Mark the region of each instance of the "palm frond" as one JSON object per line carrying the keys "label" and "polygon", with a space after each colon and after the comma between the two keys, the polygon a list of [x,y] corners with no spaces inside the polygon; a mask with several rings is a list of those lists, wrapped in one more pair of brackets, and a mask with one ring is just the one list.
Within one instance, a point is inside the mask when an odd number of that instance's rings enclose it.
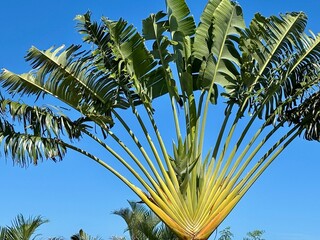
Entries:
{"label": "palm frond", "polygon": [[175,1],[171,0],[167,0],[166,3],[167,7],[168,19],[168,27],[173,43],[173,47],[175,59],[174,59],[177,67],[180,85],[184,95],[190,98],[193,93],[193,80],[191,70],[191,65],[192,57],[191,59],[193,37],[196,30],[196,26],[194,20],[186,3],[185,0],[179,0]]}
{"label": "palm frond", "polygon": [[108,76],[90,65],[90,59],[85,52],[80,58],[77,51],[80,47],[72,46],[64,51],[61,47],[54,50],[50,49],[45,51],[41,51],[32,46],[27,56],[27,60],[31,61],[34,69],[34,71],[26,74],[18,75],[6,70],[1,74],[0,79],[2,82],[2,86],[8,89],[9,93],[16,94],[34,94],[39,97],[42,94],[49,94],[54,96],[84,114],[94,119],[95,116],[100,116],[107,120],[105,124],[112,125],[111,109],[119,107],[124,108],[128,108],[128,103],[124,94],[118,89],[121,88],[115,79]]}
{"label": "palm frond", "polygon": [[[114,42],[119,40],[118,44],[122,45],[121,40],[111,37],[110,31],[114,31],[110,20],[102,17],[102,23],[100,24],[91,20],[91,15],[89,12],[83,15],[79,15],[75,18],[79,21],[78,28],[80,33],[84,35],[83,40],[88,43],[93,43],[96,47],[93,52],[94,57],[93,60],[95,65],[106,74],[111,74],[118,79],[118,81],[122,83],[123,89],[126,89],[124,83],[126,83],[128,90],[132,83],[130,74],[129,74],[124,71],[125,65],[121,64],[124,58],[114,53],[114,49],[113,48]],[[165,81],[161,71],[157,68],[153,69],[155,63],[151,56],[143,45],[144,45],[142,39],[131,26],[123,26],[123,29],[118,29],[118,31],[125,31],[126,28],[132,28],[132,32],[128,31],[132,36],[125,37],[124,41],[132,42],[131,46],[134,46],[135,50],[135,56],[137,53],[142,54],[134,58],[135,66],[135,73],[138,69],[139,65],[143,63],[147,66],[146,72],[138,73],[137,77],[144,87],[149,91],[152,98],[156,98],[166,93],[167,93]],[[134,91],[127,93],[135,104],[139,103],[139,98]],[[117,25],[126,25],[125,21],[120,19]],[[120,32],[116,32],[115,35],[120,34]],[[139,67],[142,70],[144,65]]]}
{"label": "palm frond", "polygon": [[7,235],[7,228],[5,227],[0,227],[0,239],[4,240],[8,240]]}
{"label": "palm frond", "polygon": [[144,78],[156,67],[156,63],[153,57],[147,49],[144,43],[144,40],[132,25],[128,25],[127,22],[121,19],[118,21],[112,21],[102,17],[102,20],[108,30],[112,43],[112,52],[117,60],[119,61],[118,68],[120,69],[129,76],[134,88],[134,90],[137,94],[142,102],[144,104],[150,109],[152,109],[151,104],[151,93],[147,86],[153,85],[147,82],[146,83],[146,79],[152,80],[149,78]]}
{"label": "palm frond", "polygon": [[[113,53],[112,48],[113,42],[110,35],[107,25],[102,21],[101,25],[94,21],[91,20],[91,13],[87,12],[86,14],[76,16],[78,32],[83,35],[83,41],[89,44],[93,44],[94,47],[92,51],[92,64],[98,69],[105,75],[117,82],[119,85],[116,92],[120,97],[121,95],[126,96],[133,101],[139,101],[137,94],[133,91],[127,91],[131,88],[132,82],[131,84],[130,76],[123,71],[123,66],[118,63],[122,60],[117,58]],[[123,108],[128,108],[128,103],[123,104]],[[117,103],[120,105],[121,102]]]}
{"label": "palm frond", "polygon": [[11,226],[6,227],[6,239],[8,240],[25,239],[29,239],[33,236],[32,240],[33,239],[40,235],[35,235],[36,230],[43,224],[49,222],[41,216],[34,217],[30,217],[26,220],[23,215],[19,214],[12,222]]}
{"label": "palm frond", "polygon": [[83,123],[87,120],[82,117],[74,121],[73,121],[68,117],[60,113],[60,115],[55,114],[49,107],[43,107],[31,106],[26,104],[11,100],[7,99],[0,99],[0,113],[3,117],[7,114],[11,115],[12,121],[17,121],[22,125],[23,129],[26,134],[31,132],[33,135],[57,138],[61,138],[63,134],[71,140],[75,139],[80,140],[82,133],[81,131],[91,127]]}
{"label": "palm frond", "polygon": [[[185,0],[166,0],[167,13],[151,14],[143,23],[142,37],[134,27],[122,19],[114,22],[102,16],[101,23],[92,21],[90,12],[77,16],[79,30],[85,43],[90,44],[90,51],[81,51],[79,46],[52,48],[42,51],[32,46],[26,57],[34,69],[28,73],[19,75],[4,69],[0,76],[1,85],[12,95],[34,95],[38,98],[49,94],[69,105],[82,115],[79,119],[73,120],[46,107],[34,107],[11,100],[0,99],[0,139],[6,155],[12,157],[16,163],[24,166],[31,162],[36,164],[39,159],[59,159],[63,157],[67,149],[71,149],[99,163],[126,184],[155,214],[136,203],[130,203],[131,209],[122,209],[114,213],[123,217],[130,228],[137,227],[139,231],[129,233],[135,237],[143,239],[170,238],[160,235],[159,219],[168,224],[181,239],[207,239],[231,211],[263,172],[295,138],[304,133],[308,140],[320,140],[320,97],[319,90],[320,76],[320,36],[304,34],[307,17],[302,13],[291,13],[267,18],[257,13],[246,30],[241,7],[233,0],[209,0],[201,16],[200,25],[196,27]],[[153,114],[153,99],[168,93],[174,122],[177,144],[173,144],[173,154],[168,151]],[[92,153],[73,144],[83,133],[118,160],[142,188],[137,186],[115,168]],[[214,136],[210,133],[213,150],[205,151],[210,104],[217,102],[219,85],[223,90],[222,96],[226,97],[227,101],[219,132]],[[111,145],[88,129],[96,124],[101,128],[103,137],[108,134],[117,146]],[[128,116],[122,117],[118,108],[125,109],[130,108],[134,121]],[[183,106],[184,120],[179,117],[176,102]],[[110,129],[114,124],[113,116],[122,128],[117,132]],[[148,51],[144,40],[152,41],[152,50]],[[278,129],[289,123],[284,133],[278,135]],[[248,109],[251,117],[240,123]],[[87,236],[81,230],[74,240]],[[123,142],[121,129],[127,133]],[[172,69],[172,65],[177,66],[177,75]],[[258,117],[262,118],[261,124],[255,122]],[[195,90],[201,90],[200,95],[195,94]]]}
{"label": "palm frond", "polygon": [[320,141],[320,130],[319,132],[320,126],[320,95],[319,91],[318,91],[305,99],[302,103],[295,107],[292,107],[283,111],[283,115],[281,115],[281,120],[285,120],[291,124],[300,126],[301,132],[304,131],[304,137],[308,140],[313,140]]}
{"label": "palm frond", "polygon": [[169,65],[174,59],[172,54],[169,50],[169,46],[173,46],[173,41],[170,40],[166,33],[169,27],[169,21],[163,19],[167,15],[161,11],[156,14],[152,14],[147,18],[143,20],[143,27],[142,32],[145,39],[152,42],[152,48],[151,53],[156,61],[157,59],[159,67],[152,71],[148,76],[151,79],[155,79],[152,87],[151,85],[152,92],[152,96],[157,97],[169,92],[170,95],[174,97],[179,103],[180,98],[176,84],[173,79],[173,75],[171,69]]}
{"label": "palm frond", "polygon": [[[294,58],[298,55],[300,51],[297,52],[296,46],[299,41],[300,36],[304,36],[303,32],[306,24],[306,16],[302,13],[289,13],[278,17],[274,16],[267,18],[260,14],[256,14],[249,27],[242,33],[240,44],[240,48],[243,54],[242,75],[242,83],[247,88],[251,95],[255,93],[261,97],[257,102],[268,97],[269,101],[265,103],[265,107],[268,117],[275,109],[274,105],[282,101],[283,91],[287,92],[292,90],[284,88],[289,87],[288,80],[288,70],[294,61]],[[270,99],[267,95],[272,96]]]}
{"label": "palm frond", "polygon": [[125,221],[127,225],[127,230],[129,231],[131,239],[148,239],[152,240],[163,239],[168,239],[166,238],[162,238],[164,234],[163,229],[159,227],[160,220],[151,210],[147,208],[145,204],[139,202],[128,201],[130,205],[130,208],[123,208],[119,210],[114,211],[113,213],[122,217]]}
{"label": "palm frond", "polygon": [[252,56],[257,61],[256,66],[257,75],[254,83],[256,83],[259,78],[263,78],[268,79],[267,75],[270,74],[270,69],[275,65],[288,56],[288,54],[293,52],[296,39],[304,31],[307,20],[305,13],[299,12],[301,13],[290,13],[279,16],[281,17],[274,16],[267,18],[257,13],[250,24],[249,28],[244,31],[242,37],[240,46],[244,53]]}
{"label": "palm frond", "polygon": [[62,141],[52,138],[46,138],[17,132],[5,133],[1,131],[8,131],[7,129],[3,129],[3,126],[0,126],[0,139],[2,144],[4,148],[4,154],[12,159],[14,163],[23,167],[28,165],[29,161],[30,162],[36,165],[39,160],[48,159],[52,159],[54,162],[58,159],[62,159],[66,152],[66,147],[60,142]]}
{"label": "palm frond", "polygon": [[65,97],[62,93],[66,93],[70,96],[67,98],[69,103],[73,98],[75,103],[77,102],[77,109],[83,110],[86,106],[91,107],[92,105],[95,111],[102,114],[109,114],[110,108],[126,105],[120,103],[124,100],[118,90],[119,85],[117,81],[108,75],[91,65],[91,55],[87,55],[90,53],[84,52],[80,53],[76,52],[79,48],[72,46],[64,51],[58,47],[55,51],[48,50],[43,52],[35,48],[31,48],[26,58],[27,60],[32,62],[33,68],[39,68],[36,76],[41,82],[45,82],[45,88],[51,92],[56,93]]}
{"label": "palm frond", "polygon": [[211,89],[215,88],[212,93],[214,94],[212,101],[215,101],[217,97],[217,89],[214,85],[218,84],[225,88],[230,92],[232,91],[232,85],[234,85],[239,74],[238,66],[240,65],[240,55],[235,45],[239,40],[240,31],[244,28],[244,22],[241,7],[237,4],[228,0],[210,0],[201,15],[201,21],[196,31],[196,33],[193,48],[193,53],[195,58],[194,65],[198,70],[199,76],[197,80],[197,88],[207,89]]}
{"label": "palm frond", "polygon": [[[63,115],[56,115],[49,107],[41,107],[31,106],[7,99],[1,99],[0,104],[0,141],[4,148],[4,152],[7,157],[11,157],[15,163],[25,167],[30,162],[37,164],[38,160],[51,159],[55,161],[58,159],[62,159],[66,152],[66,148],[62,143],[61,139],[65,136],[70,140],[79,140],[82,135],[82,131],[91,127],[85,124],[87,120],[82,117],[74,121]],[[12,119],[11,121],[5,119],[6,115],[10,115]],[[17,128],[15,122],[21,123],[21,127]]]}
{"label": "palm frond", "polygon": [[[320,37],[313,35],[309,36],[303,32],[306,25],[306,16],[302,13],[290,13],[276,17],[266,18],[260,15],[256,15],[251,24],[249,29],[245,30],[241,43],[244,59],[248,56],[253,56],[254,60],[245,66],[243,66],[243,77],[248,81],[243,83],[249,88],[254,99],[251,103],[251,111],[259,110],[259,116],[269,120],[271,124],[279,118],[283,120],[283,116],[292,114],[293,108],[297,110],[299,103],[304,101],[308,96],[314,92],[313,87],[319,85],[319,67]],[[244,39],[251,39],[251,45],[247,45],[249,41]]]}
{"label": "palm frond", "polygon": [[186,3],[185,0],[166,0],[167,11],[169,18],[169,22],[170,32],[172,33],[179,32],[183,34],[185,36],[192,36],[195,32],[195,23],[193,18],[194,17],[190,15],[190,11],[189,8]]}

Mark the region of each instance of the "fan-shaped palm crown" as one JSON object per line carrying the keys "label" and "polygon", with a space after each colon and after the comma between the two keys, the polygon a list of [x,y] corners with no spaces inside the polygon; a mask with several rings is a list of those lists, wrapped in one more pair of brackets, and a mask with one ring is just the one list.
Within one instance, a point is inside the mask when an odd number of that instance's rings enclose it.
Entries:
{"label": "fan-shaped palm crown", "polygon": [[[255,15],[249,26],[245,26],[241,8],[237,3],[229,0],[210,0],[205,7],[197,26],[184,0],[166,0],[167,11],[153,14],[143,21],[142,36],[124,20],[112,21],[103,17],[100,24],[91,20],[90,13],[77,16],[79,32],[83,35],[84,43],[90,43],[90,50],[79,46],[52,48],[45,51],[32,47],[26,57],[33,69],[28,73],[19,75],[4,69],[1,75],[2,86],[10,94],[22,96],[53,96],[77,111],[78,115],[55,109],[49,106],[38,107],[29,105],[3,97],[0,104],[1,110],[0,136],[5,152],[17,163],[24,166],[30,162],[36,163],[41,159],[61,160],[68,149],[75,150],[104,166],[127,185],[182,239],[207,239],[239,201],[255,181],[280,153],[298,136],[302,134],[309,140],[319,140],[319,92],[320,36],[304,34],[307,18],[304,13],[296,12],[267,18],[259,14]],[[107,156],[104,161],[88,149],[82,149],[76,145],[78,139],[91,139],[128,169],[133,178],[117,171],[113,161]],[[167,105],[172,113],[172,131],[160,128],[157,122],[157,101],[163,109]],[[174,138],[173,150],[167,148],[168,140],[160,134],[162,130],[176,135],[169,137],[169,141]],[[15,121],[21,122],[23,128],[16,128]],[[128,137],[122,138],[123,130],[127,131]],[[109,145],[112,141],[120,146]],[[125,152],[132,160],[128,161]],[[130,110],[129,118],[126,110]]]}

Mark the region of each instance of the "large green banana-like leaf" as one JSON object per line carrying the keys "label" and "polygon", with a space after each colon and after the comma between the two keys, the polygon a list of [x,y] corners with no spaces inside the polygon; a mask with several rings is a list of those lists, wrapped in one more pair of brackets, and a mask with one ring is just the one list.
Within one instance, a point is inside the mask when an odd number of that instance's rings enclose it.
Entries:
{"label": "large green banana-like leaf", "polygon": [[[180,85],[183,92],[187,97],[192,99],[193,91],[193,80],[191,70],[191,65],[192,57],[191,59],[193,35],[195,34],[196,26],[192,15],[190,15],[190,11],[185,1],[186,0],[166,0],[167,5],[168,17],[169,18],[168,25],[171,35],[172,39],[174,42],[173,46],[175,58],[176,65],[177,67]],[[191,117],[195,119],[195,116]],[[192,105],[192,103],[189,104]]]}
{"label": "large green banana-like leaf", "polygon": [[170,31],[173,35],[176,32],[180,32],[185,36],[191,36],[194,34],[195,30],[195,23],[193,18],[190,14],[190,12],[189,8],[186,3],[185,0],[166,0],[167,12],[167,13],[169,17],[169,23]]}
{"label": "large green banana-like leaf", "polygon": [[[92,159],[110,171],[135,192],[144,203],[182,239],[191,240],[207,239],[236,205],[256,180],[282,151],[298,136],[304,132],[307,139],[319,140],[320,114],[319,102],[320,44],[319,36],[303,34],[307,20],[303,13],[292,13],[275,17],[266,18],[257,13],[249,27],[245,29],[241,8],[236,2],[228,0],[209,0],[201,16],[201,20],[197,28],[185,0],[166,0],[167,13],[160,12],[151,15],[143,21],[142,36],[124,20],[114,21],[103,18],[100,24],[91,20],[90,13],[77,16],[79,30],[85,43],[90,43],[91,51],[81,51],[79,46],[51,48],[43,52],[33,46],[26,55],[33,68],[29,73],[18,75],[4,69],[0,77],[0,81],[9,94],[44,96],[50,94],[77,110],[82,115],[75,121],[46,107],[35,107],[10,100],[0,99],[0,136],[4,151],[22,165],[43,158],[61,158],[69,148]],[[173,143],[173,151],[169,151],[156,122],[152,100],[168,93],[170,98],[169,105],[172,112],[177,144]],[[217,102],[219,85],[223,88],[227,106],[220,112],[224,118],[216,135],[210,132],[209,143],[213,150],[207,150],[206,125],[210,102]],[[80,149],[71,140],[88,137],[127,169],[139,187],[111,166],[114,161],[106,162],[84,149]],[[289,125],[279,139],[276,134],[287,121]],[[181,105],[184,116],[180,118],[176,103]],[[102,129],[102,134],[96,134],[95,124]],[[152,42],[152,50],[148,51],[146,41]],[[122,114],[128,107],[133,115]],[[22,128],[16,128],[14,121],[21,123]],[[108,141],[114,141],[116,148],[112,148]],[[251,110],[249,119],[246,113],[247,109]],[[177,75],[172,68],[173,64],[177,69]],[[110,129],[115,123],[119,128]],[[201,94],[195,94],[195,90],[201,90]],[[12,117],[9,121],[6,114]]]}
{"label": "large green banana-like leaf", "polygon": [[[124,47],[125,44],[119,43],[122,34],[125,41],[130,43],[133,48],[130,50],[135,51],[135,54],[131,56],[130,64],[134,63],[136,76],[142,84],[148,91],[152,98],[156,98],[166,93],[167,93],[166,84],[161,70],[152,67],[156,64],[144,46],[142,39],[130,24],[128,27],[126,22],[122,20],[113,23],[105,18],[103,18],[103,23],[99,25],[99,24],[91,20],[91,15],[89,12],[85,14],[77,16],[79,32],[84,35],[83,40],[88,43],[93,43],[96,47],[93,52],[94,54],[94,61],[97,68],[105,72],[105,74],[111,74],[119,79],[123,82],[130,80],[131,76],[130,75],[120,71],[124,69],[125,65],[121,64],[123,60],[123,56],[119,56],[114,44],[116,43]],[[137,104],[140,101],[131,95],[132,100],[137,100]],[[114,36],[119,36],[119,38],[111,37]],[[138,72],[142,70],[144,72]],[[136,54],[139,52],[140,55]]]}
{"label": "large green banana-like leaf", "polygon": [[[162,19],[167,15],[162,12],[158,12],[157,14],[151,14],[147,19],[143,20],[143,27],[142,32],[145,39],[149,41],[153,41],[151,53],[155,59],[159,61],[158,63],[159,67],[155,76],[158,80],[158,82],[163,84],[158,86],[153,87],[153,91],[160,91],[161,95],[168,92],[170,96],[175,98],[177,102],[180,102],[180,98],[176,84],[176,83],[173,79],[173,74],[171,69],[169,65],[173,60],[173,55],[169,51],[168,47],[172,45],[172,42],[165,33],[168,29],[169,21]],[[158,92],[155,96],[161,96]]]}
{"label": "large green banana-like leaf", "polygon": [[2,124],[0,131],[0,138],[4,148],[4,152],[6,156],[13,160],[14,164],[21,166],[28,166],[30,162],[36,165],[40,160],[47,159],[51,159],[54,161],[61,160],[64,156],[66,152],[66,148],[62,141],[52,138],[47,138],[39,136],[33,136],[30,134],[21,133],[17,132],[18,133],[13,132],[11,128],[9,130]]}
{"label": "large green banana-like leaf", "polygon": [[[6,99],[0,100],[0,107],[1,121],[0,134],[1,142],[3,143],[5,155],[10,156],[18,165],[26,166],[30,162],[37,165],[38,160],[49,159],[55,160],[60,159],[65,155],[66,149],[61,139],[65,136],[70,140],[79,139],[81,138],[83,130],[86,130],[91,127],[83,123],[86,121],[83,117],[75,121],[72,121],[67,117],[63,115],[55,115],[52,110],[46,107],[36,107]],[[12,124],[3,118],[9,113],[12,118]],[[22,128],[15,127],[15,121],[21,124]]]}
{"label": "large green banana-like leaf", "polygon": [[[199,66],[199,74],[197,87],[207,89],[213,88],[216,83],[227,89],[231,88],[231,89],[239,74],[240,55],[235,45],[238,41],[238,37],[241,31],[244,27],[244,22],[240,6],[235,3],[228,0],[210,0],[201,16],[201,21],[196,33],[193,48],[193,54],[196,59],[194,64]],[[215,92],[215,98],[218,96]]]}
{"label": "large green banana-like leaf", "polygon": [[[283,93],[287,95],[292,89],[291,84],[294,85],[296,83],[290,81],[289,69],[297,56],[300,56],[300,51],[295,48],[299,40],[295,36],[303,36],[303,32],[306,24],[306,16],[302,13],[292,13],[276,17],[275,16],[268,18],[264,17],[260,14],[256,14],[250,25],[250,27],[243,32],[241,40],[240,47],[242,49],[244,58],[249,57],[245,61],[253,63],[242,67],[243,84],[248,88],[252,95],[253,91],[260,93],[261,99],[267,98],[271,100],[264,103],[267,117],[274,111],[277,104],[282,101]],[[281,85],[281,88],[276,87]],[[274,86],[273,88],[269,86]]]}
{"label": "large green banana-like leaf", "polygon": [[76,52],[79,47],[73,46],[63,51],[62,47],[53,50],[52,48],[45,51],[41,51],[34,47],[31,48],[27,56],[27,60],[31,61],[35,70],[25,74],[18,75],[6,70],[4,70],[0,78],[7,80],[2,82],[4,87],[8,88],[9,92],[13,93],[30,94],[35,94],[38,96],[41,94],[49,94],[54,96],[81,112],[89,117],[96,116],[106,120],[106,124],[112,124],[110,110],[115,107],[127,108],[128,104],[125,93],[121,92],[122,83],[119,84],[117,80],[106,75],[89,65],[90,59],[85,56],[79,59],[74,59],[77,53]]}
{"label": "large green banana-like leaf", "polygon": [[298,54],[296,54],[288,75],[289,80],[286,88],[287,92],[285,94],[287,98],[291,97],[293,93],[301,92],[300,93],[296,101],[293,101],[283,107],[281,117],[288,120],[291,123],[300,125],[305,131],[304,135],[306,139],[320,141],[319,130],[319,94],[314,86],[320,87],[320,76],[319,78],[320,70],[320,35],[314,36],[316,35],[308,36],[304,34],[298,39],[299,41],[295,44]]}
{"label": "large green banana-like leaf", "polygon": [[319,131],[320,125],[320,96],[319,92],[318,92],[311,95],[311,96],[304,100],[304,102],[298,106],[289,110],[285,112],[285,116],[283,118],[287,120],[290,123],[297,125],[299,125],[302,130],[304,130],[304,137],[308,140],[313,140],[320,141],[320,135]]}
{"label": "large green banana-like leaf", "polygon": [[[259,14],[257,14],[251,23],[250,28],[245,31],[240,44],[244,57],[250,56],[248,60],[254,64],[243,66],[243,75],[244,84],[249,90],[254,99],[251,106],[254,111],[258,110],[261,118],[264,110],[265,120],[272,115],[275,117],[269,119],[271,124],[279,117],[284,120],[283,116],[287,114],[287,109],[291,114],[293,109],[304,98],[309,90],[311,85],[316,85],[319,81],[319,60],[320,40],[319,36],[309,36],[303,33],[306,25],[306,16],[302,13],[290,13],[292,14],[281,15],[280,18],[274,16],[267,19]],[[298,34],[301,37],[297,38]]]}
{"label": "large green banana-like leaf", "polygon": [[[164,90],[167,89],[163,86],[166,82],[161,80],[162,76],[160,74],[160,80],[155,77],[156,81],[152,77],[156,73],[160,73],[159,71],[155,70],[156,62],[153,57],[147,49],[144,43],[144,40],[132,25],[128,25],[127,22],[121,19],[117,22],[102,18],[103,22],[107,28],[110,35],[110,39],[112,40],[112,51],[117,61],[118,59],[118,68],[123,68],[123,71],[127,73],[131,80],[137,94],[144,105],[151,109],[152,109],[151,104],[152,98],[165,94],[158,89]],[[152,92],[153,87],[156,91]]]}
{"label": "large green banana-like leaf", "polygon": [[304,13],[289,13],[278,17],[274,16],[267,18],[260,14],[256,14],[251,23],[249,28],[244,32],[241,44],[241,48],[247,55],[251,54],[257,62],[257,69],[258,73],[254,83],[258,82],[259,78],[264,78],[268,79],[267,75],[270,74],[270,69],[272,69],[272,64],[276,64],[283,58],[283,54],[287,54],[287,51],[292,54],[295,46],[294,45],[295,39],[297,35],[303,34],[306,24],[306,17]]}
{"label": "large green banana-like leaf", "polygon": [[81,139],[81,131],[91,127],[85,124],[86,119],[82,117],[74,121],[62,114],[58,115],[53,113],[51,109],[47,107],[40,107],[32,106],[11,100],[7,99],[2,99],[0,102],[0,112],[3,116],[7,114],[11,116],[13,121],[17,121],[23,125],[23,129],[26,133],[31,132],[35,135],[51,137],[60,138],[64,135],[71,139]]}

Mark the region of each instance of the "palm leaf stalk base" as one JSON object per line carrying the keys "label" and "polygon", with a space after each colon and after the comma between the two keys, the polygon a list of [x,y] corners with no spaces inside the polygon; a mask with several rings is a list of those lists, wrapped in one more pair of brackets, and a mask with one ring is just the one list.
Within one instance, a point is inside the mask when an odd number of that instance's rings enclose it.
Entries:
{"label": "palm leaf stalk base", "polygon": [[[1,97],[0,139],[6,155],[12,158],[17,165],[26,166],[30,163],[36,164],[43,159],[61,160],[68,150],[73,150],[99,163],[122,181],[168,226],[182,239],[207,239],[227,216],[259,177],[293,140],[302,135],[308,140],[319,140],[319,99],[320,35],[304,33],[308,17],[302,12],[293,12],[278,16],[265,17],[257,13],[247,27],[244,22],[242,10],[238,3],[228,0],[209,0],[197,25],[194,20],[184,0],[166,0],[167,9],[151,15],[143,21],[142,35],[124,20],[112,21],[102,16],[101,24],[91,20],[91,13],[76,16],[78,30],[82,34],[84,43],[90,44],[89,50],[82,46],[52,48],[43,51],[32,46],[25,59],[31,63],[32,71],[22,74],[17,74],[5,69],[1,72],[0,81],[7,93]],[[8,98],[8,94],[20,97],[35,96],[38,103],[50,96],[59,100],[64,104],[59,108],[48,106],[35,106]],[[110,158],[79,146],[78,141],[87,139],[99,145],[105,152],[129,171],[128,175],[121,172],[119,166]],[[172,114],[172,136],[168,136],[167,128],[162,130],[157,112],[167,104]],[[75,111],[66,111],[66,105]],[[172,138],[173,146],[167,147]],[[129,136],[123,138],[123,131]]]}

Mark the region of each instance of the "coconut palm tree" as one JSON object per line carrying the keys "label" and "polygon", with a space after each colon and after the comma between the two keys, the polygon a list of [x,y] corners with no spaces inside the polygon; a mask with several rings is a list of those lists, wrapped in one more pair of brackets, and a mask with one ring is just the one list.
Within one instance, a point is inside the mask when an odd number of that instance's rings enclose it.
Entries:
{"label": "coconut palm tree", "polygon": [[35,234],[37,229],[43,224],[48,222],[49,221],[40,216],[34,217],[30,217],[26,220],[23,215],[19,214],[12,222],[11,226],[1,227],[0,228],[0,239],[5,240],[33,240],[37,239],[40,235],[41,234]]}
{"label": "coconut palm tree", "polygon": [[[242,10],[238,3],[228,0],[209,0],[197,24],[184,0],[166,0],[166,10],[151,15],[143,21],[142,34],[124,20],[112,21],[102,16],[101,23],[93,21],[90,13],[77,16],[79,30],[89,47],[79,46],[52,48],[43,51],[32,46],[25,59],[32,64],[32,71],[20,75],[4,69],[0,77],[2,86],[8,94],[20,97],[34,96],[40,104],[42,98],[54,97],[63,103],[60,109],[47,106],[29,105],[4,95],[1,99],[1,115],[0,134],[4,153],[19,165],[37,164],[42,159],[61,160],[68,150],[73,150],[100,164],[123,182],[167,225],[182,239],[207,239],[233,209],[254,183],[268,167],[293,140],[302,135],[308,140],[319,140],[319,103],[320,35],[304,33],[308,18],[301,12],[293,12],[277,16],[265,17],[257,13],[247,27],[244,22]],[[92,140],[126,168],[130,174],[121,170],[108,156],[93,152],[93,148],[82,149],[76,140]],[[166,127],[161,127],[158,112],[166,107]],[[69,106],[76,111],[66,111],[64,103]],[[124,130],[128,135],[123,137]],[[172,117],[170,122],[169,111]]]}

